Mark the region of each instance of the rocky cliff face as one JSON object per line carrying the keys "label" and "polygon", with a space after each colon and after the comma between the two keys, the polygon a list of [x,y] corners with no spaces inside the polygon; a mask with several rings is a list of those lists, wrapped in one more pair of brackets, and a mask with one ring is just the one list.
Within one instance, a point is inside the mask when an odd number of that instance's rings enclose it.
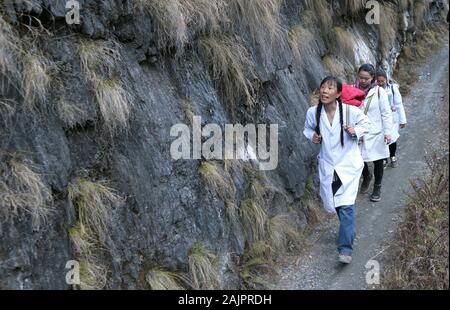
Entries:
{"label": "rocky cliff face", "polygon": [[[308,202],[313,181],[315,149],[302,136],[305,114],[321,79],[330,72],[352,82],[357,68],[363,62],[378,63],[392,72],[403,42],[417,30],[423,17],[427,23],[440,18],[447,1],[380,1],[383,26],[367,25],[362,1],[249,0],[166,0],[79,0],[81,25],[66,23],[66,0],[1,0],[0,5],[0,156],[1,160],[0,197],[1,234],[0,253],[0,289],[68,289],[66,262],[73,260],[80,262],[81,288],[138,289],[166,287],[223,288],[253,287],[258,281],[257,273],[274,254],[289,249],[319,207]],[[182,123],[190,126],[194,115],[201,116],[203,124],[279,124],[279,165],[274,171],[259,171],[256,160],[173,160],[170,154],[172,125]]]}

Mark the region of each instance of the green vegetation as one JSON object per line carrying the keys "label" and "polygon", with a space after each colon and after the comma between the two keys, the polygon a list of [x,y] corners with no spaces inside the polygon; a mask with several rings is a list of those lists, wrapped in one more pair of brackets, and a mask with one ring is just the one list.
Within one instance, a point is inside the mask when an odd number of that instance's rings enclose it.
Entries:
{"label": "green vegetation", "polygon": [[449,252],[449,197],[448,150],[445,154],[431,156],[428,161],[428,174],[411,182],[414,191],[411,195],[405,210],[406,216],[397,233],[396,240],[391,247],[391,254],[392,260],[385,272],[383,285],[387,289],[430,289],[449,290],[449,262],[448,258]]}

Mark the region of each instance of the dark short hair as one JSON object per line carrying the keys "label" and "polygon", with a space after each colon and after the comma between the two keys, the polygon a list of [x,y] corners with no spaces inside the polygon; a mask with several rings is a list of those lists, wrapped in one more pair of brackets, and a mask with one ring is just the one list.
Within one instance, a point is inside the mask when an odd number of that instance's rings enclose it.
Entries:
{"label": "dark short hair", "polygon": [[378,70],[377,68],[376,75],[378,77],[382,77],[386,78],[386,80],[388,79],[387,74],[385,70],[381,68],[379,68]]}
{"label": "dark short hair", "polygon": [[364,64],[362,65],[361,65],[358,71],[358,73],[363,72],[361,71],[367,72],[373,77],[375,77],[376,73],[376,71],[375,67],[371,64]]}

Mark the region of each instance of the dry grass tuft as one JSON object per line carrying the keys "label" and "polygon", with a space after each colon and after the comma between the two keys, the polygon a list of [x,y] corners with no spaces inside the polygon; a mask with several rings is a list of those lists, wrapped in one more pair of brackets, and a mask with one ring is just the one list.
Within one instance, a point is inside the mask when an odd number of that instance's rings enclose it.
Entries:
{"label": "dry grass tuft", "polygon": [[109,79],[107,80],[98,80],[95,85],[95,94],[97,102],[98,103],[103,120],[107,129],[111,134],[117,131],[129,128],[129,120],[131,112],[132,100],[128,92],[124,89],[119,81],[115,79]]}
{"label": "dry grass tuft", "polygon": [[80,43],[79,52],[82,68],[87,78],[93,84],[95,95],[106,130],[112,135],[116,132],[122,130],[127,130],[129,126],[129,120],[133,103],[133,99],[130,93],[126,91],[121,81],[115,77],[116,66],[121,62],[121,56],[119,48],[115,42],[112,42],[113,47],[108,46],[108,42],[82,40]]}
{"label": "dry grass tuft", "polygon": [[147,273],[146,277],[146,281],[152,290],[185,290],[184,285],[190,282],[185,275],[177,272],[173,272],[160,269],[156,267],[156,269],[151,270]]}
{"label": "dry grass tuft", "polygon": [[322,62],[328,70],[329,71],[331,75],[338,77],[344,80],[345,80],[346,75],[346,71],[345,66],[337,57],[331,55],[327,55],[323,57]]}
{"label": "dry grass tuft", "polygon": [[180,50],[183,50],[184,46],[188,41],[187,21],[185,15],[185,11],[181,2],[177,0],[138,0],[136,3],[137,8],[142,11],[149,13],[152,18],[154,25],[154,29],[157,35],[157,47],[161,50],[165,50],[171,47],[176,47]]}
{"label": "dry grass tuft", "polygon": [[20,38],[9,23],[7,23],[0,15],[0,78],[5,78],[8,82],[9,86],[13,86],[23,97],[26,107],[35,113],[44,111],[46,102],[48,98],[50,85],[52,78],[51,71],[56,68],[49,58],[47,58],[41,50],[37,48],[38,31],[29,29],[31,35]]}
{"label": "dry grass tuft", "polygon": [[329,38],[330,34],[330,30],[332,29],[333,25],[333,10],[332,5],[325,0],[306,0],[306,7],[313,12],[317,24],[319,24],[321,32],[324,38]]}
{"label": "dry grass tuft", "polygon": [[70,184],[68,190],[68,197],[77,210],[78,211],[79,221],[81,232],[85,232],[95,240],[97,240],[104,245],[109,240],[112,221],[112,208],[121,204],[123,200],[120,196],[116,194],[114,190],[110,188],[103,182],[93,182],[79,178],[74,181],[76,182]]}
{"label": "dry grass tuft", "polygon": [[268,238],[269,242],[274,249],[279,252],[286,252],[290,245],[298,246],[300,239],[300,234],[294,226],[290,219],[288,215],[284,214],[280,214],[269,219],[268,224]]}
{"label": "dry grass tuft", "polygon": [[252,57],[244,46],[237,39],[237,37],[217,36],[202,38],[199,42],[200,51],[210,70],[211,76],[216,87],[227,105],[228,110],[234,115],[240,102],[244,103],[247,107],[254,107],[254,102],[253,95],[255,91],[252,84],[251,80],[256,78],[255,67]]}
{"label": "dry grass tuft", "polygon": [[57,112],[60,119],[68,128],[73,128],[77,126],[82,124],[81,120],[87,116],[87,112],[78,106],[74,103],[70,103],[63,99],[60,99],[57,103]]}
{"label": "dry grass tuft", "polygon": [[42,222],[46,220],[51,211],[51,205],[53,201],[52,195],[50,190],[42,180],[39,174],[34,171],[31,163],[27,160],[22,159],[14,154],[11,158],[4,160],[0,163],[0,215],[4,218],[8,219],[26,214],[31,215],[33,222],[33,227],[39,228]]}
{"label": "dry grass tuft", "polygon": [[38,103],[42,104],[46,103],[51,79],[49,71],[49,60],[45,58],[41,52],[37,51],[36,52],[27,54],[23,56],[23,81],[22,81],[25,103],[30,109],[35,111],[40,105],[37,106]]}
{"label": "dry grass tuft", "polygon": [[334,50],[351,64],[355,63],[355,49],[352,38],[352,33],[345,29],[341,27],[333,27],[333,36],[335,39],[335,43],[336,45]]}
{"label": "dry grass tuft", "polygon": [[90,260],[84,259],[80,261],[80,288],[83,290],[91,290],[102,289],[106,286],[107,278],[107,268],[100,263],[101,262]]}
{"label": "dry grass tuft", "polygon": [[390,3],[385,3],[381,6],[380,19],[379,29],[380,37],[380,47],[382,54],[383,59],[387,59],[391,48],[396,38],[399,31],[399,16],[397,11],[398,9],[394,4]]}
{"label": "dry grass tuft", "polygon": [[229,23],[228,14],[226,11],[228,5],[227,1],[221,0],[137,0],[135,6],[138,11],[149,14],[154,22],[154,29],[157,35],[157,40],[156,44],[158,49],[164,52],[168,52],[172,48],[176,48],[176,53],[181,54],[184,50],[185,45],[189,42],[190,35],[212,34],[221,30],[223,26]]}
{"label": "dry grass tuft", "polygon": [[14,115],[16,111],[16,102],[12,100],[6,99],[0,99],[0,126],[4,127],[6,129],[12,126],[12,118]]}
{"label": "dry grass tuft", "polygon": [[247,29],[248,29],[253,40],[262,46],[268,45],[272,47],[279,42],[284,35],[284,31],[280,22],[280,11],[283,4],[284,0],[267,0],[263,1],[245,0],[230,0],[231,14],[235,18],[235,23],[243,23]]}
{"label": "dry grass tuft", "polygon": [[241,202],[240,209],[240,215],[242,223],[247,235],[247,239],[251,244],[259,240],[263,240],[266,236],[266,232],[267,230],[266,225],[268,217],[264,206],[255,199],[248,199]]}
{"label": "dry grass tuft", "polygon": [[21,45],[20,40],[9,23],[7,23],[0,15],[0,76],[4,76],[13,83],[17,84],[22,81],[20,68],[19,61],[19,56],[21,52]]}
{"label": "dry grass tuft", "polygon": [[[186,44],[199,35],[207,35],[223,33],[232,30],[236,32],[243,31],[249,31],[251,38],[263,46],[276,44],[283,32],[280,22],[280,10],[284,0],[267,0],[263,1],[245,0],[137,0],[135,10],[149,14],[154,22],[154,29],[157,35],[157,48],[165,52],[175,49],[175,53],[182,53]],[[243,25],[244,29],[232,29],[238,24]]]}
{"label": "dry grass tuft", "polygon": [[112,208],[121,204],[123,200],[120,196],[115,193],[113,189],[109,188],[105,182],[93,182],[79,178],[74,181],[76,182],[70,184],[68,189],[69,199],[75,207],[78,212],[79,224],[80,232],[88,234],[91,240],[96,240],[105,246],[110,237],[110,231],[112,223]]}
{"label": "dry grass tuft", "polygon": [[243,258],[243,263],[241,267],[241,276],[244,282],[245,287],[249,289],[258,289],[262,288],[267,289],[271,288],[272,284],[265,279],[264,275],[275,273],[274,266],[275,264],[274,259],[277,254],[268,242],[264,241],[257,241],[249,248],[248,248]]}
{"label": "dry grass tuft", "polygon": [[203,289],[211,290],[219,288],[219,277],[217,267],[217,259],[215,255],[208,251],[205,247],[201,242],[197,242],[190,250],[188,256],[189,270],[192,281],[193,289]]}
{"label": "dry grass tuft", "polygon": [[344,2],[344,6],[343,8],[346,15],[351,16],[357,16],[365,7],[366,0],[345,0]]}
{"label": "dry grass tuft", "polygon": [[297,62],[301,61],[302,51],[304,51],[306,47],[308,47],[314,39],[312,33],[301,25],[297,25],[289,31],[288,36],[288,41],[294,56],[294,58]]}
{"label": "dry grass tuft", "polygon": [[414,1],[413,8],[414,8],[413,15],[414,25],[416,29],[417,29],[421,28],[424,22],[424,18],[430,9],[430,6],[433,1],[431,0],[420,0],[418,1]]}
{"label": "dry grass tuft", "polygon": [[85,224],[78,222],[75,226],[69,229],[69,235],[75,247],[76,252],[79,254],[84,254],[86,257],[88,253],[91,257],[93,255],[92,250],[94,249],[97,242],[95,234],[89,231]]}
{"label": "dry grass tuft", "polygon": [[121,204],[124,200],[103,182],[92,182],[78,177],[75,182],[70,184],[68,188],[68,199],[75,207],[78,213],[78,223],[68,231],[80,261],[80,289],[102,289],[106,284],[107,268],[103,264],[100,255],[101,251],[107,249],[112,225],[112,208]]}
{"label": "dry grass tuft", "polygon": [[78,51],[80,56],[81,66],[83,71],[88,79],[92,82],[102,79],[109,78],[112,76],[116,66],[122,59],[118,46],[115,42],[111,42],[112,47],[110,47],[108,42],[83,39],[79,43]]}
{"label": "dry grass tuft", "polygon": [[228,171],[222,167],[221,167],[219,162],[209,161],[211,162],[203,162],[199,168],[199,172],[201,177],[218,195],[225,203],[231,204],[235,204],[236,188],[232,178]]}

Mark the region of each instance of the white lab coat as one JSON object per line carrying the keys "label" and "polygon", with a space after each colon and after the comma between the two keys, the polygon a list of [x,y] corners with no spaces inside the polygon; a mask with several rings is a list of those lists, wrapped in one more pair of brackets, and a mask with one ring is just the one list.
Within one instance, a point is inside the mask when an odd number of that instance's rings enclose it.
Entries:
{"label": "white lab coat", "polygon": [[371,98],[372,98],[367,115],[370,120],[371,124],[370,132],[362,139],[361,148],[361,152],[364,162],[371,162],[387,158],[389,157],[389,147],[384,141],[384,135],[391,135],[393,123],[391,108],[389,102],[388,96],[385,90],[378,86],[374,86],[369,92],[361,108],[364,112],[366,108]]}
{"label": "white lab coat", "polygon": [[[322,139],[320,154],[318,155],[320,186],[320,194],[324,204],[325,209],[330,213],[335,213],[337,207],[354,205],[356,200],[359,185],[359,181],[364,164],[358,145],[357,140],[352,138],[348,133],[344,131],[344,147],[341,146],[340,133],[341,132],[339,108],[337,108],[332,126],[327,117],[325,109],[322,109],[320,120],[320,128]],[[349,106],[349,125],[355,128],[358,140],[370,131],[370,122],[367,116],[365,116],[361,110],[353,106]],[[307,112],[304,134],[311,142],[312,140],[316,125],[316,113],[317,107],[311,107]],[[332,185],[334,172],[335,170],[341,181],[342,185],[333,197]],[[343,107],[344,121],[344,125],[347,124],[346,109],[345,103]]]}
{"label": "white lab coat", "polygon": [[397,84],[391,84],[387,85],[385,89],[388,96],[392,112],[393,118],[393,125],[391,131],[392,140],[391,144],[397,142],[400,136],[400,124],[407,124],[406,114],[405,111],[402,99],[402,97]]}

